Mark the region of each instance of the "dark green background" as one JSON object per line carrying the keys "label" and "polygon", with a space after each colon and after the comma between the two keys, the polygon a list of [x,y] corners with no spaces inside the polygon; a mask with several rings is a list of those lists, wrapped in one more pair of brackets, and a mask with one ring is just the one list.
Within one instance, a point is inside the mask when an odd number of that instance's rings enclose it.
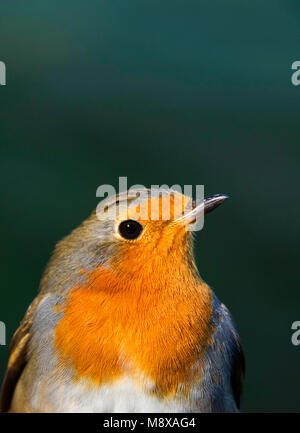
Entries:
{"label": "dark green background", "polygon": [[[1,290],[0,319],[7,324],[8,341],[37,290],[41,273],[56,242],[82,221],[97,204],[96,187],[104,183],[118,185],[118,176],[128,176],[129,184],[204,184],[207,194],[223,192],[230,195],[230,200],[206,219],[205,229],[196,236],[197,263],[203,278],[214,287],[218,296],[233,312],[247,356],[247,371],[243,407],[243,411],[299,411],[300,348],[291,344],[291,322],[300,320],[297,248],[299,244],[298,201],[300,87],[291,85],[291,63],[300,59],[300,1],[140,0],[2,1],[0,19],[0,59],[7,64],[7,86],[0,89],[1,197]],[[0,347],[2,378],[8,347]]]}

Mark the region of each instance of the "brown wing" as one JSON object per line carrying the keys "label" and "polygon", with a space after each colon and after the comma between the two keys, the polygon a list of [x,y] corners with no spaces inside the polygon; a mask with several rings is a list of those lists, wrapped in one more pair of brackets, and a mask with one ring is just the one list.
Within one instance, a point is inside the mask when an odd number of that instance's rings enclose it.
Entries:
{"label": "brown wing", "polygon": [[34,313],[41,300],[41,296],[38,296],[29,307],[19,327],[13,337],[10,347],[10,352],[7,370],[2,386],[0,396],[0,413],[9,411],[14,392],[19,379],[26,364],[27,360],[27,351],[30,338],[30,330]]}

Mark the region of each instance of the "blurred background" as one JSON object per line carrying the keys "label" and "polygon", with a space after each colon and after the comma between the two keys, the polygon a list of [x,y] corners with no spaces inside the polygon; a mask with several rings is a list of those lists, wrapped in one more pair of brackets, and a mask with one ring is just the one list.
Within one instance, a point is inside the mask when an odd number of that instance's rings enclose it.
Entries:
{"label": "blurred background", "polygon": [[[222,207],[206,218],[204,230],[196,236],[197,263],[202,277],[215,288],[217,295],[230,309],[235,319],[246,352],[247,374],[242,411],[300,411],[299,391],[300,385],[300,348],[291,344],[291,323],[300,319],[300,294],[298,281],[299,213],[299,114],[300,88],[291,84],[291,63],[300,59],[300,3],[296,1],[260,1],[124,0],[20,1],[16,4],[2,0],[0,20],[0,59],[7,65],[7,86],[0,86],[1,266],[0,320],[6,323],[8,342],[32,299],[36,295],[41,274],[56,243],[88,216],[98,203],[96,188],[102,184],[113,184],[117,189],[119,176],[128,176],[128,185],[175,184],[204,184],[206,194],[225,193],[231,197]],[[0,381],[3,377],[9,346],[0,346]]]}

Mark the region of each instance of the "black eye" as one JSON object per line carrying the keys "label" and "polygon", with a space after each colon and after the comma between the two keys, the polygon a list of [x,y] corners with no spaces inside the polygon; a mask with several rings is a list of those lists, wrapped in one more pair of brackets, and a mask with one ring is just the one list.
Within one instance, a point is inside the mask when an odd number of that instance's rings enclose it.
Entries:
{"label": "black eye", "polygon": [[120,223],[119,228],[119,232],[122,237],[126,239],[134,239],[138,238],[141,233],[143,229],[143,226],[138,222],[134,220],[127,220]]}

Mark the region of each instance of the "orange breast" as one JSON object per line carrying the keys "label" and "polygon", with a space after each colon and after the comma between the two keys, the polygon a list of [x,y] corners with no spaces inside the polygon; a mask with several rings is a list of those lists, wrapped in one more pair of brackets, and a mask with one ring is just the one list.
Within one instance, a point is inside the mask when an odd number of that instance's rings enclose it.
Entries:
{"label": "orange breast", "polygon": [[192,276],[190,271],[180,270],[174,273],[165,269],[160,275],[154,275],[136,279],[129,279],[108,269],[100,268],[90,274],[85,285],[71,290],[68,300],[63,306],[64,314],[56,330],[55,341],[60,363],[73,366],[76,378],[87,377],[96,385],[113,381],[128,373],[141,387],[145,379],[154,384],[154,392],[164,397],[175,392],[179,384],[189,385],[200,378],[201,374],[200,368],[193,372],[196,361],[201,360],[201,350],[211,336],[210,318],[211,314],[212,296],[208,286]]}

